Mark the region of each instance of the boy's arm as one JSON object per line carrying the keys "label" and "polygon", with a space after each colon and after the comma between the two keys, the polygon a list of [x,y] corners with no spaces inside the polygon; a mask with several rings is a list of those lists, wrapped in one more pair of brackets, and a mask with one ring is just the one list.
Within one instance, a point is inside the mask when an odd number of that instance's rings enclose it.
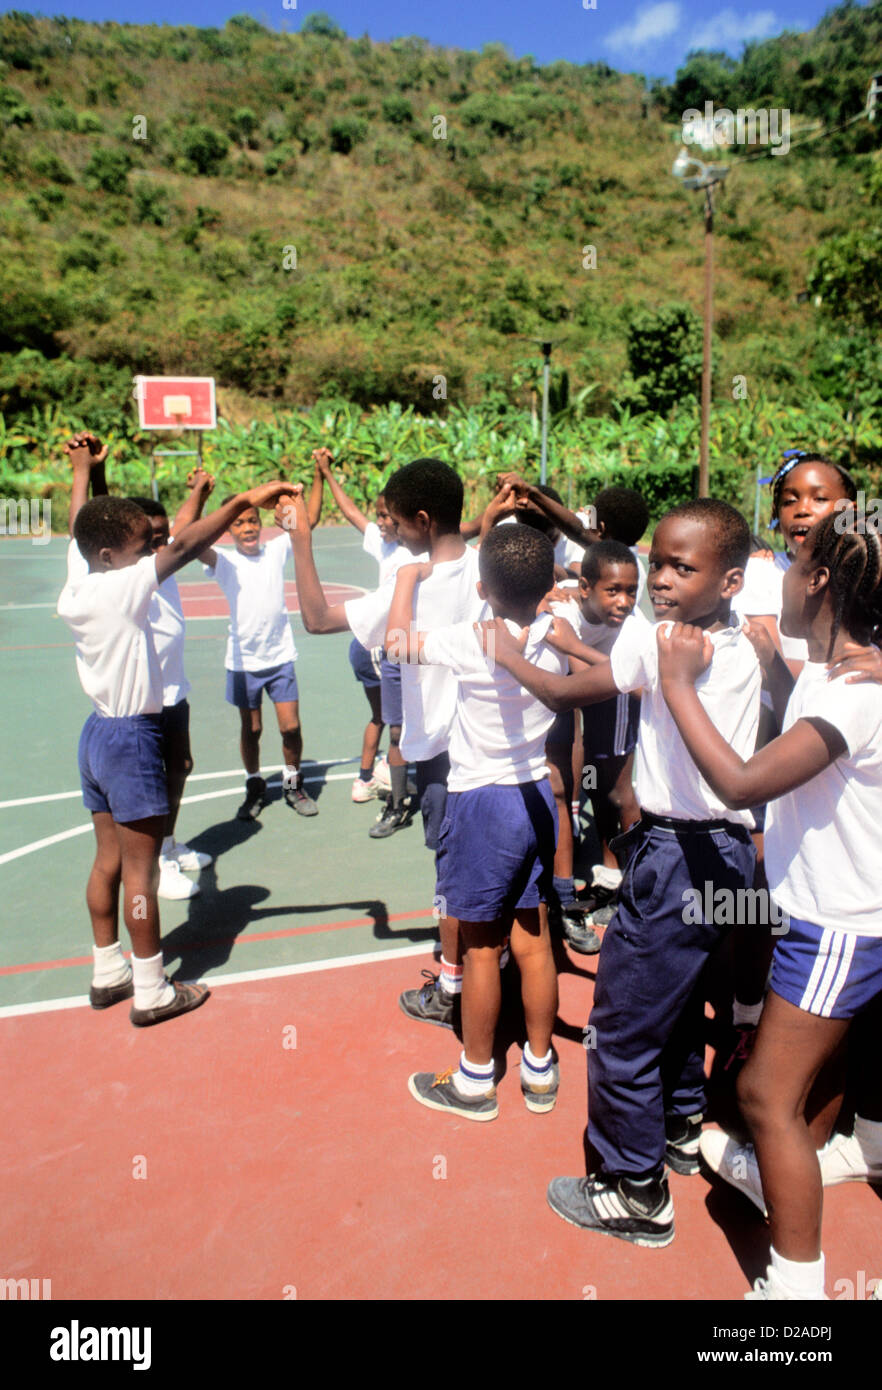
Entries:
{"label": "boy's arm", "polygon": [[200,517],[205,504],[214,487],[215,479],[199,466],[188,475],[187,482],[190,491],[178,511],[171,526],[171,534],[175,535]]}
{"label": "boy's arm", "polygon": [[756,618],[745,619],[742,629],[754,648],[763,673],[764,683],[771,696],[774,711],[779,727],[783,724],[784,714],[795,682],[790,670],[775,642],[771,631],[766,623]]}
{"label": "boy's arm", "polygon": [[235,518],[251,507],[262,508],[273,506],[280,496],[293,493],[294,485],[287,482],[270,482],[249,490],[232,499],[210,515],[194,521],[156,553],[156,573],[160,582],[200,555],[223,535]]}
{"label": "boy's arm", "polygon": [[303,485],[297,484],[286,487],[290,498],[284,509],[284,526],[289,530],[295,566],[295,576],[301,615],[306,631],[312,634],[327,634],[350,630],[344,604],[329,605],[327,601],[315,567],[308,516],[303,497]]}
{"label": "boy's arm", "polygon": [[588,667],[609,665],[609,657],[585,644],[576,636],[570,623],[564,618],[557,616],[545,639],[554,649],[570,658],[574,658]]}
{"label": "boy's arm", "polygon": [[526,497],[548,516],[562,533],[579,544],[585,546],[589,543],[585,526],[573,511],[545,495],[534,485],[529,483],[516,473],[503,474],[503,480],[515,488],[520,495]]}
{"label": "boy's arm", "polygon": [[414,631],[413,618],[413,599],[417,583],[429,576],[433,567],[431,562],[424,563],[403,565],[397,570],[394,592],[389,612],[384,646],[389,660],[399,664],[419,662],[426,634]]}
{"label": "boy's arm", "polygon": [[824,719],[800,719],[788,731],[768,744],[746,762],[732,749],[709,718],[695,690],[695,680],[712,661],[713,647],[708,635],[701,630],[677,623],[666,637],[663,626],[657,632],[660,683],[668,707],[687,748],[701,774],[721,800],[732,809],[745,809],[773,799],[811,780],[848,749],[840,733]]}
{"label": "boy's arm", "polygon": [[324,479],[315,456],[318,451],[314,451],[313,455],[316,465],[314,471],[309,497],[306,505],[310,528],[315,529],[321,518],[324,490]]}
{"label": "boy's arm", "polygon": [[322,479],[328,482],[334,500],[345,519],[355,526],[363,533],[369,524],[369,519],[346,493],[330,469],[334,458],[328,449],[320,449],[312,452]]}
{"label": "boy's arm", "polygon": [[90,483],[93,496],[107,495],[104,465],[108,454],[108,445],[102,445],[99,439],[88,432],[82,432],[65,443],[62,450],[68,455],[73,471],[73,478],[69,510],[69,536],[73,536],[76,516],[89,497]]}
{"label": "boy's arm", "polygon": [[463,521],[460,526],[460,534],[463,540],[468,541],[482,535],[482,526],[486,508],[470,521]]}
{"label": "boy's arm", "polygon": [[511,484],[505,482],[491,500],[481,517],[480,534],[480,541],[483,541],[492,528],[505,516],[514,516],[516,493]]}
{"label": "boy's arm", "polygon": [[876,646],[863,647],[856,643],[849,642],[844,644],[845,655],[837,662],[829,663],[829,679],[836,679],[844,675],[848,684],[866,682],[882,683],[882,651]]}
{"label": "boy's arm", "polygon": [[620,692],[612,676],[611,664],[606,658],[603,665],[596,665],[568,676],[559,676],[542,670],[522,657],[520,646],[500,618],[474,625],[484,652],[511,673],[520,684],[550,709],[556,712],[566,711],[611,698]]}

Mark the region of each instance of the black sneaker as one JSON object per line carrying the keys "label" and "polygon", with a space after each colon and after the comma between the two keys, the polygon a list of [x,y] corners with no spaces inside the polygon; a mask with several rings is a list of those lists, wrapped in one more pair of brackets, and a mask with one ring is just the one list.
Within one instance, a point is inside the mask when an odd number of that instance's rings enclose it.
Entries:
{"label": "black sneaker", "polygon": [[387,802],[381,815],[368,832],[371,838],[385,838],[410,824],[414,812],[410,798],[406,798],[398,807],[393,806],[391,800]]}
{"label": "black sneaker", "polygon": [[417,1101],[428,1108],[445,1111],[477,1121],[489,1121],[497,1118],[498,1110],[495,1085],[486,1094],[473,1097],[462,1096],[454,1083],[455,1069],[451,1068],[439,1074],[429,1073],[412,1074],[408,1082],[408,1089]]}
{"label": "black sneaker", "polygon": [[237,811],[237,819],[244,821],[257,818],[260,812],[267,803],[266,794],[266,781],[258,775],[247,777],[246,786],[246,798]]}
{"label": "black sneaker", "polygon": [[399,996],[399,1004],[403,1012],[410,1018],[449,1028],[454,1030],[461,1004],[461,994],[450,995],[440,987],[440,977],[425,969],[421,972],[427,983],[418,988],[406,990]]}
{"label": "black sneaker", "polygon": [[601,948],[601,942],[587,914],[574,908],[567,907],[562,910],[561,922],[565,939],[572,949],[581,954],[590,955],[597,954]]}
{"label": "black sneaker", "polygon": [[680,1175],[689,1176],[697,1174],[700,1170],[699,1157],[699,1143],[702,1131],[703,1113],[698,1113],[688,1117],[669,1115],[665,1117],[666,1141],[666,1161],[669,1168]]}
{"label": "black sneaker", "polygon": [[548,1185],[547,1200],[553,1211],[571,1224],[582,1228],[612,1235],[640,1246],[664,1247],[671,1243],[674,1237],[673,1207],[666,1177],[644,1184],[625,1177],[614,1177],[598,1174],[587,1178],[556,1178]]}
{"label": "black sneaker", "polygon": [[319,814],[319,809],[316,803],[304,790],[301,775],[294,784],[290,785],[284,789],[284,798],[287,804],[295,810],[300,816],[311,817]]}

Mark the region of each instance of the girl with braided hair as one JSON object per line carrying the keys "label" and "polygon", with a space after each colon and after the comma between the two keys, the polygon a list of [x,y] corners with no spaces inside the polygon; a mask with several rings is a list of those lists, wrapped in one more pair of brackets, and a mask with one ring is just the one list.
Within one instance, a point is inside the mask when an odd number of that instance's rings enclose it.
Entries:
{"label": "girl with braided hair", "polygon": [[[755,1142],[755,1150],[708,1130],[701,1138],[701,1152],[711,1167],[768,1212],[772,1245],[770,1268],[746,1298],[785,1300],[824,1299],[824,1262],[821,1250],[822,1172],[805,1115],[805,1101],[819,1072],[843,1042],[852,1020],[882,997],[882,883],[878,871],[879,828],[882,823],[882,701],[874,684],[843,678],[852,644],[864,647],[879,630],[882,613],[882,537],[874,527],[859,529],[848,510],[827,517],[807,531],[784,578],[781,632],[808,642],[808,658],[791,693],[781,735],[744,762],[720,736],[699,702],[694,685],[714,653],[703,632],[677,624],[668,636],[659,630],[659,673],[665,698],[689,752],[714,792],[733,810],[769,801],[766,829],[766,865],[770,892],[788,927],[776,944],[770,990],[752,1054],[738,1078],[738,1097]],[[860,1144],[868,1163],[882,1167],[882,1117],[875,1123],[859,1115]]]}

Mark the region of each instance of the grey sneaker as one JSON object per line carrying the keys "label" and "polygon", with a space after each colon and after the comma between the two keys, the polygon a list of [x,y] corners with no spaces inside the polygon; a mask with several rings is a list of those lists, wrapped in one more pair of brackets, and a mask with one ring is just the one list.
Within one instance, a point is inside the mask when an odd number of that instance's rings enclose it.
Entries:
{"label": "grey sneaker", "polygon": [[420,971],[426,982],[420,987],[404,991],[399,997],[399,1006],[407,1016],[418,1021],[423,1021],[454,1030],[461,1007],[461,994],[449,994],[441,988],[440,977],[425,969]]}
{"label": "grey sneaker", "polygon": [[666,1177],[642,1184],[629,1178],[599,1174],[584,1178],[555,1178],[548,1186],[547,1199],[551,1209],[570,1224],[601,1233],[607,1233],[640,1246],[663,1247],[671,1243],[674,1237],[674,1213]]}
{"label": "grey sneaker", "polygon": [[495,1085],[486,1095],[474,1097],[463,1096],[458,1090],[454,1082],[455,1070],[451,1068],[439,1074],[429,1073],[412,1074],[408,1082],[408,1089],[415,1099],[426,1107],[459,1115],[477,1121],[490,1121],[498,1116],[498,1108]]}
{"label": "grey sneaker", "polygon": [[319,815],[319,809],[315,801],[307,794],[303,788],[302,776],[300,776],[294,784],[284,788],[284,798],[287,804],[293,808],[300,816],[311,817]]}
{"label": "grey sneaker", "polygon": [[237,811],[237,818],[242,821],[258,818],[260,812],[266,804],[266,781],[258,775],[248,776],[246,783],[246,798]]}
{"label": "grey sneaker", "polygon": [[521,1074],[521,1089],[526,1107],[530,1112],[538,1114],[550,1112],[555,1106],[559,1088],[559,1067],[555,1061],[550,1070],[548,1082],[542,1085],[531,1084],[524,1081],[523,1074]]}
{"label": "grey sneaker", "polygon": [[697,1174],[700,1170],[699,1155],[699,1143],[702,1132],[703,1113],[699,1113],[688,1117],[669,1115],[665,1117],[666,1139],[666,1160],[668,1167],[678,1174],[688,1176]]}

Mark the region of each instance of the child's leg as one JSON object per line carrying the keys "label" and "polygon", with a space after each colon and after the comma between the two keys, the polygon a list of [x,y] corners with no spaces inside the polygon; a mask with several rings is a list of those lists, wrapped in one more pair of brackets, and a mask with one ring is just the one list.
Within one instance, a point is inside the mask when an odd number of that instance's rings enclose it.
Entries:
{"label": "child's leg", "polygon": [[558,1008],[558,979],[553,957],[546,910],[541,907],[537,909],[520,909],[516,912],[511,932],[511,948],[521,974],[521,988],[528,1040],[531,1051],[536,1058],[544,1058],[550,1049],[552,1034]]}
{"label": "child's leg", "polygon": [[399,807],[404,800],[407,793],[407,763],[400,749],[400,741],[402,729],[401,724],[394,724],[389,726],[389,740],[388,763],[390,771],[391,793],[391,799],[393,807]]}
{"label": "child's leg", "polygon": [[371,711],[371,718],[364,732],[360,763],[360,768],[363,780],[368,780],[373,768],[384,726],[381,711],[381,691],[379,686],[365,688],[365,692]]}
{"label": "child's leg", "polygon": [[602,858],[605,866],[614,869],[619,867],[615,855],[609,846],[611,840],[622,831],[627,830],[639,817],[639,811],[631,784],[633,754],[621,756],[599,757],[595,759],[596,788],[591,791],[591,802],[596,831],[602,847]]}
{"label": "child's leg", "polygon": [[246,773],[250,776],[258,776],[260,766],[259,747],[262,730],[262,718],[260,708],[250,709],[240,707],[240,750],[243,763]]}
{"label": "child's leg", "polygon": [[574,841],[571,808],[573,793],[572,766],[572,739],[556,742],[549,742],[546,746],[546,761],[550,771],[550,782],[558,816],[558,837],[554,860],[554,871],[555,887],[560,895],[562,904],[567,905],[567,894],[571,901],[574,895],[573,884]]}
{"label": "child's leg", "polygon": [[302,754],[302,731],[299,714],[299,701],[290,701],[276,704],[275,709],[282,740],[284,767],[299,770]]}
{"label": "child's leg", "polygon": [[165,825],[165,839],[173,841],[176,823],[185,784],[194,766],[191,751],[189,733],[189,705],[186,700],[164,714],[164,729],[163,750],[165,762],[169,805],[169,812]]}
{"label": "child's leg", "polygon": [[463,949],[462,1026],[464,1052],[468,1061],[481,1065],[489,1065],[493,1059],[493,1046],[501,1003],[501,980],[499,966],[503,934],[499,922],[470,922],[460,921],[459,926]]}
{"label": "child's leg", "polygon": [[738,1096],[746,1119],[753,1134],[771,1230],[772,1247],[782,1258],[798,1262],[817,1261],[820,1257],[822,1189],[817,1153],[804,1117],[805,1100],[823,1063],[831,1056],[847,1031],[850,1020],[817,1017],[797,1007],[771,991],[764,1008],[753,1053],[738,1080]]}
{"label": "child's leg", "polygon": [[164,817],[152,817],[142,820],[116,825],[120,853],[124,919],[131,938],[134,957],[154,957],[160,950],[160,930],[157,891],[159,872],[159,853],[164,827]]}
{"label": "child's leg", "polygon": [[110,947],[118,941],[118,908],[121,879],[121,853],[117,829],[109,812],[97,812],[92,814],[96,838],[96,855],[87,885],[86,898],[91,920],[94,943],[99,948]]}

